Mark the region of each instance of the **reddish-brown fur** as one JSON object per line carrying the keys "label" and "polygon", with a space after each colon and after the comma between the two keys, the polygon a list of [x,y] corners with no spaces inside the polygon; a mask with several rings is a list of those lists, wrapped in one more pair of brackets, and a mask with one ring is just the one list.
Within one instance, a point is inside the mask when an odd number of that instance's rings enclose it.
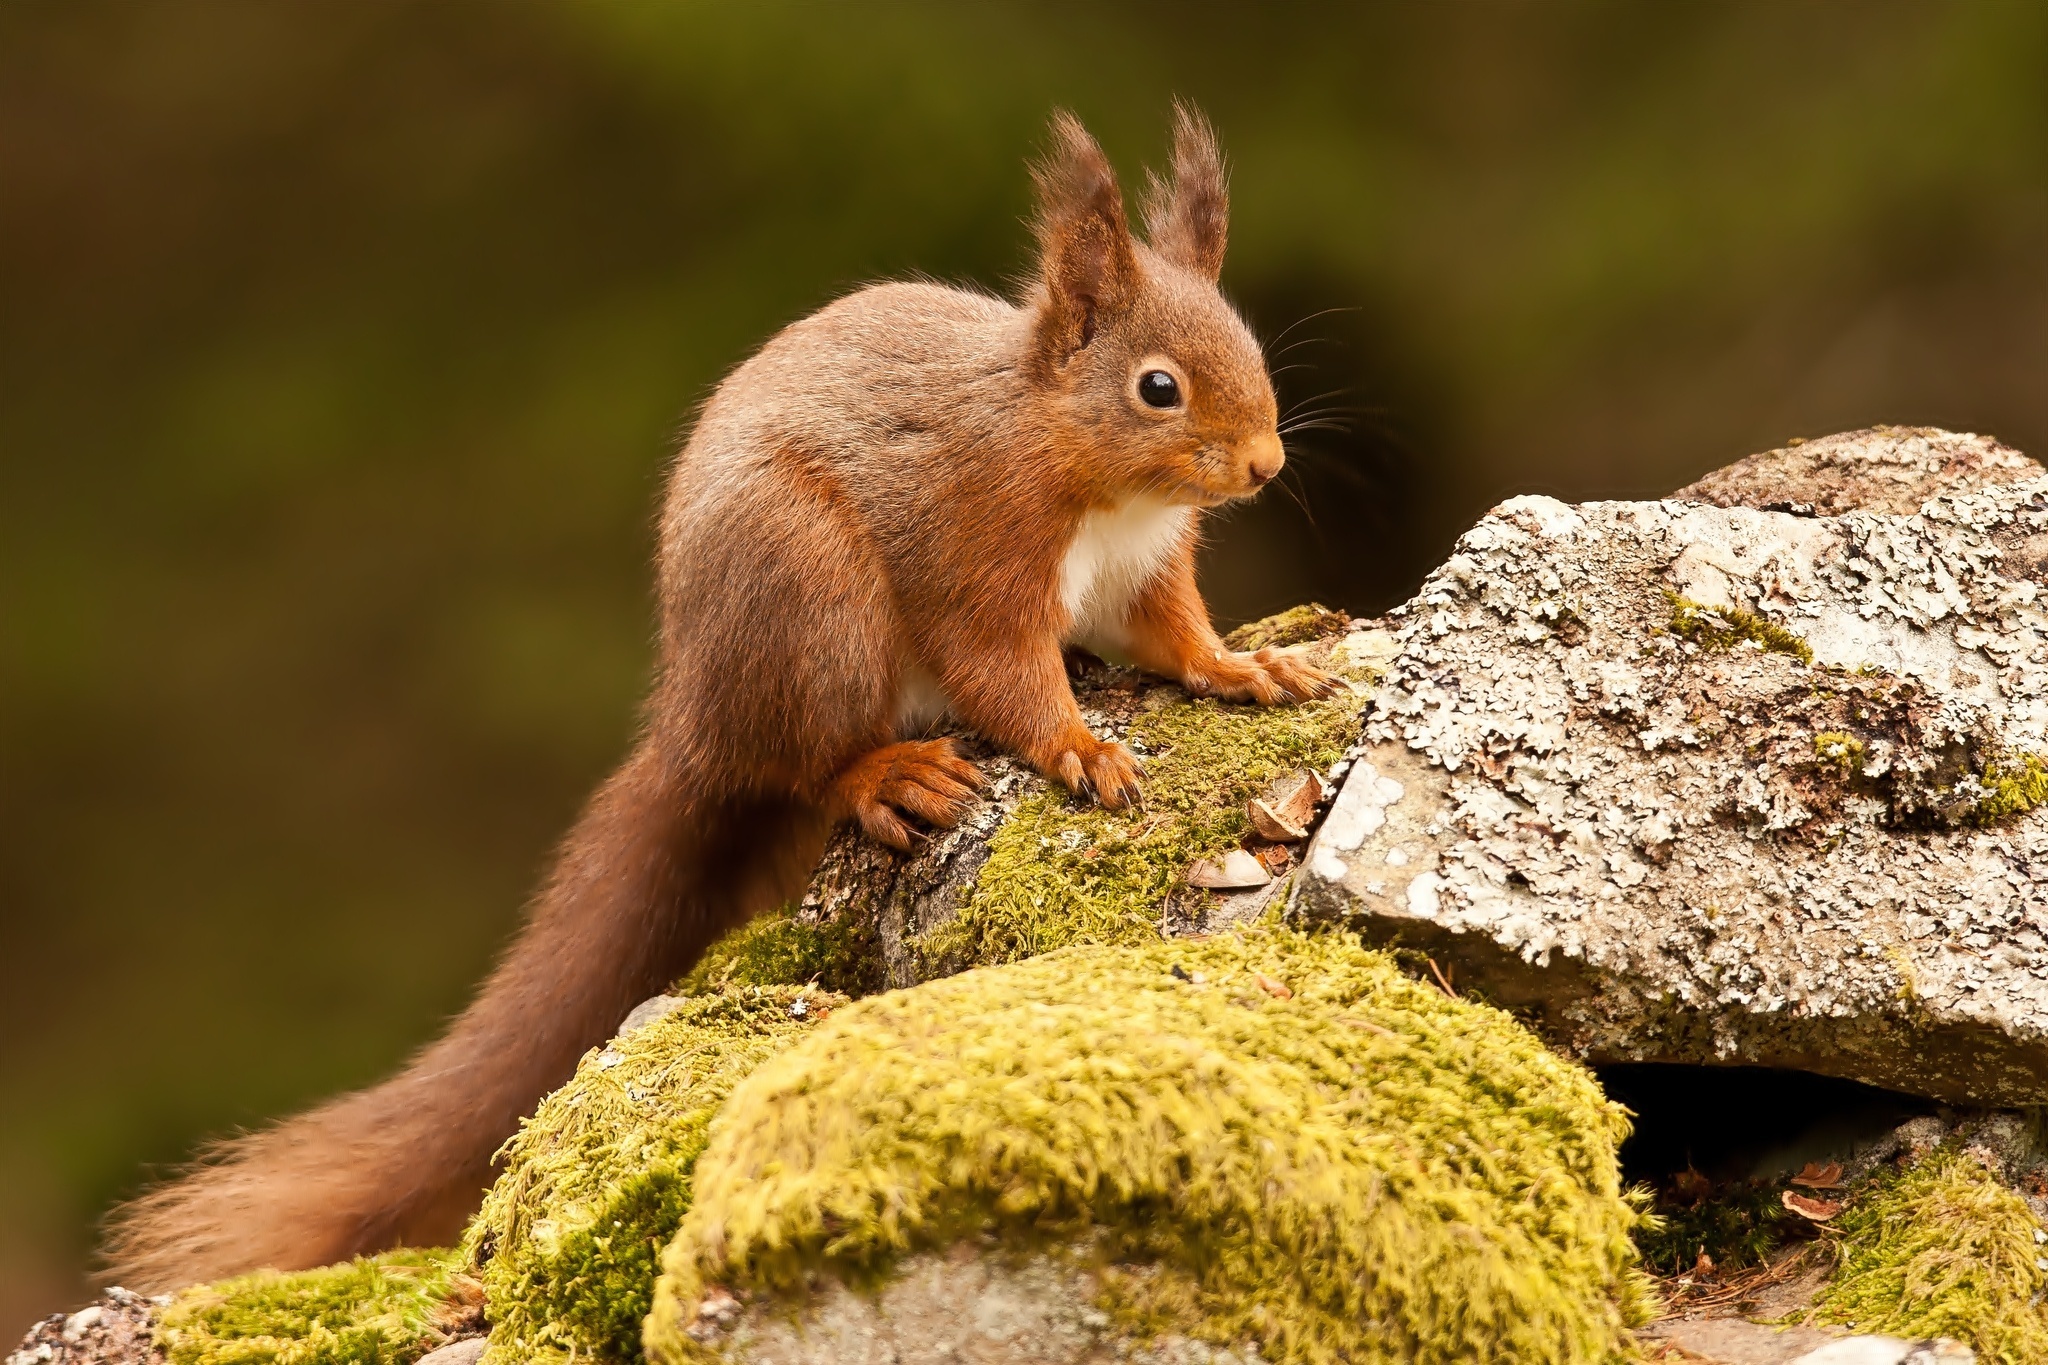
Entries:
{"label": "reddish-brown fur", "polygon": [[[572,829],[526,926],[468,1010],[393,1080],[220,1147],[193,1172],[117,1213],[108,1254],[115,1277],[154,1290],[265,1266],[303,1268],[402,1242],[447,1243],[488,1183],[490,1154],[635,1002],[668,986],[723,932],[799,888],[833,821],[851,818],[882,842],[908,848],[918,823],[946,826],[971,802],[977,773],[946,741],[912,739],[907,701],[936,689],[960,719],[1064,783],[1115,807],[1136,796],[1140,769],[1127,749],[1089,733],[1064,675],[1062,646],[1081,637],[1200,692],[1270,703],[1318,694],[1330,681],[1287,653],[1229,654],[1211,627],[1194,580],[1195,511],[1254,493],[1281,465],[1273,394],[1256,340],[1216,290],[1228,214],[1222,163],[1206,123],[1186,108],[1177,115],[1173,180],[1152,182],[1148,245],[1130,235],[1116,178],[1095,142],[1063,114],[1038,177],[1040,273],[1022,304],[928,283],[885,284],[858,292],[785,329],[720,385],[675,463],[660,528],[660,666],[640,743]],[[1160,412],[1138,400],[1137,375],[1157,367],[1176,377],[1185,406]]]}

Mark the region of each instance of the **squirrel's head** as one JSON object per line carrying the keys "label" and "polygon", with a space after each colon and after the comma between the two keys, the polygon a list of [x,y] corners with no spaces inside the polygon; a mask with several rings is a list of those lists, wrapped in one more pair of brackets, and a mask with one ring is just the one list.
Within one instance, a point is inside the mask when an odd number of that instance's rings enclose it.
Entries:
{"label": "squirrel's head", "polygon": [[1048,390],[1068,436],[1087,446],[1101,484],[1130,493],[1153,492],[1171,501],[1209,506],[1252,495],[1278,473],[1284,461],[1272,386],[1257,338],[1217,288],[1227,236],[1228,199],[1224,165],[1212,129],[1199,113],[1184,103],[1176,107],[1172,176],[1152,176],[1145,211],[1147,243],[1131,235],[1118,179],[1098,144],[1070,113],[1055,115],[1049,153],[1036,168],[1040,259],[1031,299],[1030,379]]}

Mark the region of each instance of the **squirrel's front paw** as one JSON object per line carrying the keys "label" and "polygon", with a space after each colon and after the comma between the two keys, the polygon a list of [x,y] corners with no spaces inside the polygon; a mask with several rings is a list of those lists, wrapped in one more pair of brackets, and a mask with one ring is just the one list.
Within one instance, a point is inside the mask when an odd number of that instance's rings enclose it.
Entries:
{"label": "squirrel's front paw", "polygon": [[1140,765],[1135,755],[1121,743],[1099,741],[1090,736],[1058,752],[1045,767],[1046,773],[1079,794],[1093,794],[1101,805],[1109,809],[1121,809],[1140,798]]}
{"label": "squirrel's front paw", "polygon": [[1299,654],[1285,650],[1266,648],[1247,653],[1224,653],[1191,669],[1182,682],[1190,693],[1238,701],[1251,700],[1263,705],[1298,702],[1329,695],[1338,689],[1340,680],[1306,662]]}
{"label": "squirrel's front paw", "polygon": [[914,817],[937,829],[953,828],[974,802],[982,775],[950,739],[898,742],[873,750],[856,760],[834,780],[827,807],[834,819],[853,819],[873,838],[904,853],[914,852],[920,836],[903,818]]}

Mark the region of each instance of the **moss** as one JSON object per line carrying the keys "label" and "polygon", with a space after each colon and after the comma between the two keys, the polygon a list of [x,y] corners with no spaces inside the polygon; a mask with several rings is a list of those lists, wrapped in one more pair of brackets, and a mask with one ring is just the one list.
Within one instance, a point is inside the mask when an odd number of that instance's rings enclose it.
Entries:
{"label": "moss", "polygon": [[1224,643],[1235,651],[1253,651],[1263,648],[1299,645],[1346,631],[1352,622],[1346,613],[1311,602],[1239,627],[1224,636]]}
{"label": "moss", "polygon": [[2035,753],[2023,753],[2014,757],[1988,762],[1977,782],[1987,792],[1976,804],[1971,813],[1972,823],[1990,825],[2028,812],[2048,801],[2048,760]]}
{"label": "moss", "polygon": [[681,993],[699,995],[727,986],[800,986],[815,982],[829,990],[848,995],[864,994],[880,986],[880,972],[872,937],[873,925],[845,923],[818,925],[802,919],[787,907],[752,920],[715,942],[680,986]]}
{"label": "moss", "polygon": [[402,1250],[321,1269],[291,1273],[266,1271],[183,1291],[161,1313],[154,1339],[171,1365],[407,1365],[444,1339],[435,1323],[448,1304],[459,1257],[454,1252]]}
{"label": "moss", "polygon": [[1862,775],[1867,759],[1867,747],[1861,739],[1847,733],[1830,731],[1816,734],[1813,740],[1815,756],[1824,763],[1834,767],[1847,779]]}
{"label": "moss", "polygon": [[714,1112],[739,1080],[845,1001],[834,994],[790,988],[727,988],[686,1001],[678,1010],[587,1055],[571,1080],[547,1099],[500,1153],[505,1168],[468,1232],[464,1250],[485,1284],[491,1320],[491,1356],[497,1361],[538,1362],[584,1357],[629,1361],[639,1357],[641,1322],[649,1308],[659,1250],[672,1236],[690,1202],[691,1177]]}
{"label": "moss", "polygon": [[1766,650],[1794,657],[1807,666],[1813,663],[1813,651],[1807,641],[1798,634],[1744,609],[1727,606],[1709,607],[1666,590],[1665,595],[1672,608],[1667,628],[1670,634],[1686,640],[1705,650],[1726,650],[1747,642],[1756,644]]}
{"label": "moss", "polygon": [[1637,1231],[1636,1242],[1646,1264],[1664,1275],[1678,1275],[1692,1270],[1703,1253],[1722,1271],[1759,1265],[1782,1240],[1786,1215],[1777,1186],[1755,1181],[1720,1190],[1691,1204],[1660,1203],[1655,1206],[1656,1218]]}
{"label": "moss", "polygon": [[1842,1236],[1833,1280],[1816,1301],[1815,1315],[1822,1321],[1910,1338],[1949,1336],[1973,1346],[1981,1361],[2031,1365],[2048,1359],[2048,1316],[2039,1301],[2048,1282],[2038,1260],[2037,1223],[2024,1202],[1967,1153],[1943,1146],[1905,1170],[1881,1177],[1840,1215],[1835,1225]]}
{"label": "moss", "polygon": [[978,964],[1007,962],[1075,944],[1131,944],[1156,940],[1162,906],[1170,894],[1184,893],[1184,874],[1196,860],[1239,846],[1251,830],[1245,807],[1275,779],[1302,766],[1327,772],[1357,735],[1358,697],[1341,692],[1330,698],[1293,707],[1258,708],[1206,699],[1175,701],[1135,717],[1129,727],[1128,741],[1147,758],[1145,802],[1138,808],[1112,813],[1053,789],[1025,798],[990,842],[989,856],[959,916],[918,946],[931,961]]}
{"label": "moss", "polygon": [[1649,1308],[1629,1237],[1641,1216],[1620,1189],[1614,1154],[1628,1123],[1583,1069],[1558,1057],[1507,1016],[1418,984],[1347,935],[1266,931],[1134,948],[1079,948],[871,998],[850,1007],[742,1084],[720,1115],[696,1174],[696,1201],[667,1252],[646,1339],[651,1358],[672,1363],[708,1354],[682,1331],[709,1285],[801,1297],[820,1270],[872,1287],[905,1255],[996,1230],[1005,1246],[1090,1247],[1107,1312],[1140,1331],[1167,1326],[1219,1344],[1254,1340],[1273,1362],[1619,1361],[1630,1356],[1626,1329]]}

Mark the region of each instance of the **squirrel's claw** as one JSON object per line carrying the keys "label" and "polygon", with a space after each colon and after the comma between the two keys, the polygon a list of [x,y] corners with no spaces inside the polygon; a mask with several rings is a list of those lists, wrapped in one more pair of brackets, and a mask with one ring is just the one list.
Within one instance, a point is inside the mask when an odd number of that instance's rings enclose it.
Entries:
{"label": "squirrel's claw", "polygon": [[1063,750],[1048,767],[1048,773],[1079,795],[1092,795],[1106,809],[1119,809],[1137,802],[1141,798],[1140,763],[1136,756],[1121,743],[1096,741],[1091,736],[1085,745]]}
{"label": "squirrel's claw", "polygon": [[1224,653],[1184,680],[1184,685],[1195,695],[1209,695],[1235,701],[1251,701],[1263,705],[1294,703],[1329,696],[1342,684],[1334,676],[1308,663],[1300,654],[1287,650],[1265,648],[1250,653]]}
{"label": "squirrel's claw", "polygon": [[872,838],[900,852],[912,853],[922,836],[902,818],[907,815],[939,829],[954,827],[976,800],[983,781],[979,768],[958,752],[951,739],[902,742],[881,747],[857,759],[834,780],[829,807],[836,818],[851,818]]}

